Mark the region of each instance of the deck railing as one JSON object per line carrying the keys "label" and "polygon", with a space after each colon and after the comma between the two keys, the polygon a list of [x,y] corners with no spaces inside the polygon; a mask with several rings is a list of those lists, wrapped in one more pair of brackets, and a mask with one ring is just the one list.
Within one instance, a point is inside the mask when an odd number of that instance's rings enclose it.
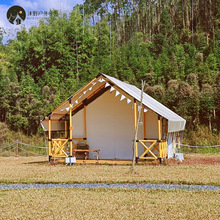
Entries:
{"label": "deck railing", "polygon": [[49,152],[49,156],[56,157],[68,157],[68,144],[71,140],[72,142],[73,146],[72,150],[76,149],[78,147],[76,146],[87,139],[85,138],[72,138],[72,141],[70,138],[70,140],[65,138],[55,138],[48,141],[51,141],[51,145],[48,147],[50,147]]}
{"label": "deck railing", "polygon": [[[138,159],[161,159],[166,157],[167,155],[167,142],[166,140],[148,139],[146,140],[138,140],[138,141],[144,148],[144,153],[137,158]],[[150,143],[150,146],[147,145],[147,143]]]}

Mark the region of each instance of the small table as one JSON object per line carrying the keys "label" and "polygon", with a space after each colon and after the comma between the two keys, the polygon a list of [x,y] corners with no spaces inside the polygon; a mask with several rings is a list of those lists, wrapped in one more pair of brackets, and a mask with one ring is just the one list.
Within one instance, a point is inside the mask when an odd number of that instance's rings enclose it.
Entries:
{"label": "small table", "polygon": [[76,153],[79,152],[84,152],[85,154],[85,160],[89,159],[88,158],[89,151],[90,152],[96,152],[97,156],[97,160],[99,160],[99,151],[101,150],[90,150],[84,149],[86,150],[82,149],[74,149],[73,152],[75,155],[76,157]]}

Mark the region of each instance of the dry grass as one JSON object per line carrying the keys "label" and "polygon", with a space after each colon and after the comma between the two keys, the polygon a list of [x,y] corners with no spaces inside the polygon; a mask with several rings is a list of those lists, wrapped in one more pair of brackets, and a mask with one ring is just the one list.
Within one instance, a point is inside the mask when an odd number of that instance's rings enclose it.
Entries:
{"label": "dry grass", "polygon": [[12,190],[0,190],[0,208],[1,212],[0,219],[85,219],[220,219],[220,204],[219,200],[220,192],[204,191],[197,192],[178,190],[158,190],[132,189],[105,189],[101,188],[97,189],[72,189],[53,188],[49,189],[34,189]]}
{"label": "dry grass", "polygon": [[[6,158],[1,156],[0,161],[0,168],[1,172],[0,179],[0,183],[165,183],[188,184],[197,184],[220,185],[220,164],[210,165],[172,165],[174,166],[166,165],[139,165],[135,166],[135,172],[130,172],[130,166],[119,166],[97,165],[83,165],[65,166],[61,164],[54,166],[47,164],[47,157],[10,157]],[[213,157],[220,157],[217,155]]]}

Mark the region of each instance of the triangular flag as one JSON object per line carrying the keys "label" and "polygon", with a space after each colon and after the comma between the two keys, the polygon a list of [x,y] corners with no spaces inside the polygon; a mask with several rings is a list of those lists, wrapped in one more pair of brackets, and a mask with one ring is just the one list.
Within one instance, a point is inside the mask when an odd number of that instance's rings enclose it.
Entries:
{"label": "triangular flag", "polygon": [[121,96],[120,102],[121,101],[124,99],[126,98],[124,97],[126,96],[122,95]]}
{"label": "triangular flag", "polygon": [[117,97],[120,93],[116,90],[115,97]]}
{"label": "triangular flag", "polygon": [[131,100],[127,98],[127,103],[128,105],[131,101]]}
{"label": "triangular flag", "polygon": [[139,105],[138,107],[138,111],[140,111],[142,108],[143,107]]}
{"label": "triangular flag", "polygon": [[92,82],[93,86],[97,83],[96,82]]}
{"label": "triangular flag", "polygon": [[102,82],[106,81],[102,78],[101,77],[98,81],[102,83]]}
{"label": "triangular flag", "polygon": [[105,87],[105,88],[109,86],[110,86],[110,85],[107,81]]}
{"label": "triangular flag", "polygon": [[92,87],[90,87],[89,89],[91,92],[92,88]]}
{"label": "triangular flag", "polygon": [[67,106],[66,111],[69,111],[69,107],[68,108]]}
{"label": "triangular flag", "polygon": [[76,100],[75,103],[78,104],[78,100]]}
{"label": "triangular flag", "polygon": [[144,108],[144,113],[148,111],[148,109]]}
{"label": "triangular flag", "polygon": [[85,95],[87,91],[84,91],[83,94]]}
{"label": "triangular flag", "polygon": [[111,87],[110,92],[114,91],[116,89],[113,87]]}
{"label": "triangular flag", "polygon": [[82,98],[83,94],[79,97],[79,99]]}

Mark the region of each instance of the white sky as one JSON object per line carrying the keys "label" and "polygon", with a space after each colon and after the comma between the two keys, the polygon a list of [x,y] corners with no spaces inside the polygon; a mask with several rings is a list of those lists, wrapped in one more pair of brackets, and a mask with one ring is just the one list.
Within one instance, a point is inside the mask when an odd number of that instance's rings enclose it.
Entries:
{"label": "white sky", "polygon": [[[28,11],[45,11],[49,12],[50,9],[55,9],[63,11],[70,11],[75,5],[84,3],[83,2],[83,0],[0,0],[0,25],[1,29],[4,29],[5,31],[3,35],[3,43],[5,43],[10,39],[12,39],[16,37],[16,35],[17,31],[21,29],[23,24],[26,28],[28,28],[38,23],[38,20],[31,19],[27,19],[27,15]],[[14,25],[12,24],[8,21],[6,16],[8,9],[15,5],[17,5],[23,7],[26,12],[26,19],[22,25]]]}

